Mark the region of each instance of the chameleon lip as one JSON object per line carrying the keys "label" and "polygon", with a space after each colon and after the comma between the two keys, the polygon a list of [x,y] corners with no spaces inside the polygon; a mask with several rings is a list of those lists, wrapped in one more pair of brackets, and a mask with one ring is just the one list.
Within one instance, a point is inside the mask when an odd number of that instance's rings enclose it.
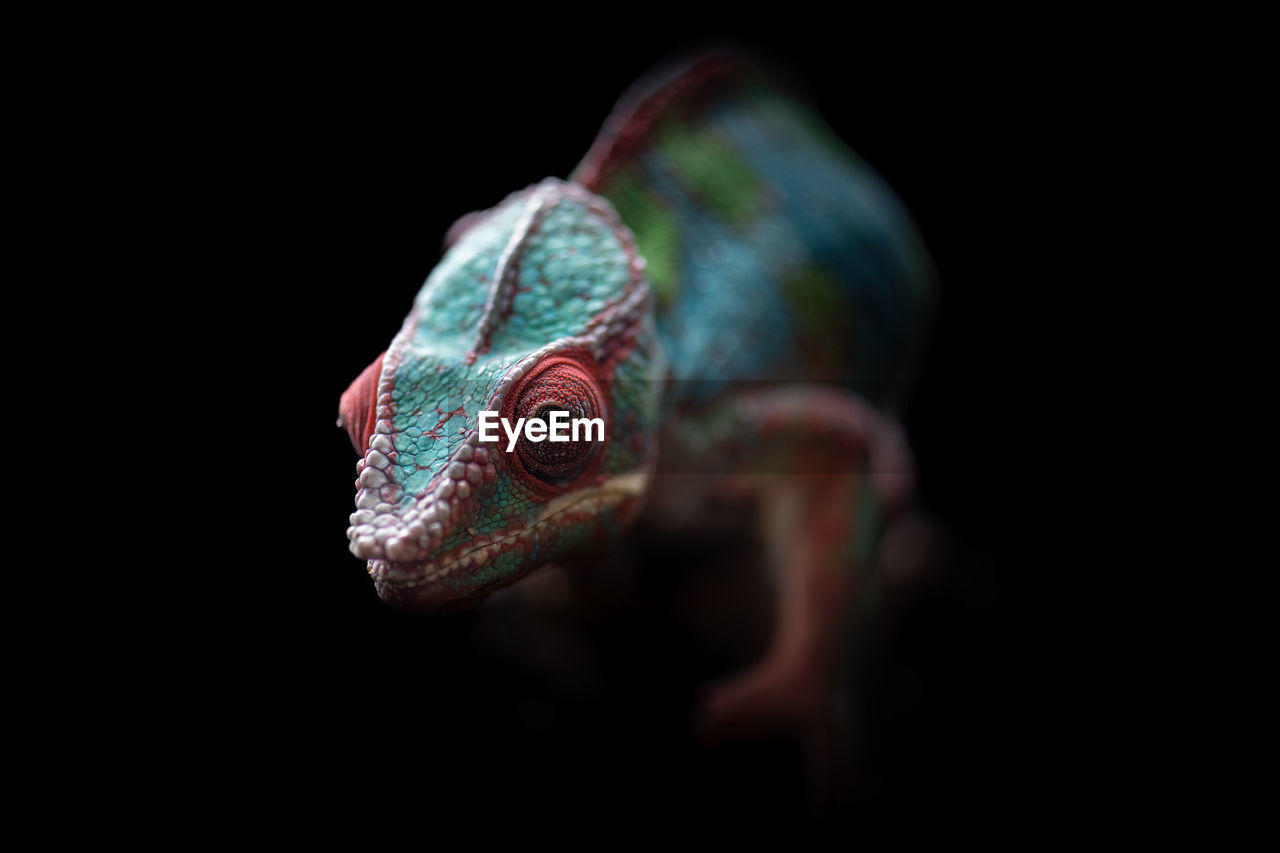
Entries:
{"label": "chameleon lip", "polygon": [[602,504],[611,498],[622,499],[639,497],[644,494],[649,477],[646,472],[633,472],[612,477],[599,486],[574,492],[549,501],[536,520],[521,529],[466,542],[455,548],[453,553],[443,558],[401,563],[379,559],[369,560],[368,571],[380,587],[385,586],[400,591],[419,589],[450,577],[459,569],[477,571],[489,562],[524,541],[554,518],[589,504]]}
{"label": "chameleon lip", "polygon": [[[448,530],[457,526],[477,488],[495,476],[499,451],[480,441],[479,430],[472,430],[449,458],[446,468],[404,513],[397,508],[398,488],[390,471],[395,450],[390,434],[391,420],[380,420],[364,457],[358,463],[356,513],[352,513],[347,533],[352,554],[370,561],[370,573],[374,562],[405,565],[431,562],[423,556],[440,547]],[[563,338],[530,354],[510,368],[492,394],[487,411],[506,411],[507,401],[515,396],[531,372],[548,359],[556,359],[579,350],[591,342],[584,338]],[[581,475],[583,483],[575,481],[569,485],[580,490],[596,470],[591,465]],[[385,360],[401,357],[394,342]],[[605,415],[605,436],[607,441],[609,415]]]}

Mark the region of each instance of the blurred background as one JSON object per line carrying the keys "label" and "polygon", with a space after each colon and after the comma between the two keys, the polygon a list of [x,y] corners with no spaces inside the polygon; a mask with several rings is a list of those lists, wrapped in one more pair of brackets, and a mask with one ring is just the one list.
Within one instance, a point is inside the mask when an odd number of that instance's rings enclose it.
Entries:
{"label": "blurred background", "polygon": [[631,83],[674,52],[714,43],[745,47],[793,72],[836,132],[889,182],[914,217],[940,273],[939,317],[904,419],[920,471],[918,527],[888,558],[892,583],[865,627],[857,657],[852,778],[828,820],[946,808],[984,816],[1035,803],[1053,744],[1036,684],[1046,665],[1031,630],[1043,617],[1027,579],[1045,576],[1055,551],[1027,534],[1037,516],[1034,418],[1021,403],[1036,380],[1025,345],[1035,328],[1036,259],[1030,255],[1026,199],[1038,193],[1046,171],[1022,51],[990,37],[867,17],[849,25],[759,23],[678,29],[663,22],[491,34],[483,21],[426,32],[304,30],[274,33],[253,48],[249,67],[225,57],[247,95],[226,105],[239,120],[221,133],[247,216],[227,226],[264,258],[231,286],[244,305],[246,338],[223,343],[256,388],[251,434],[270,424],[286,432],[270,466],[288,485],[267,495],[249,487],[235,514],[267,535],[210,580],[235,603],[207,653],[190,663],[215,721],[208,736],[231,743],[259,783],[324,788],[355,810],[452,822],[494,813],[570,820],[580,812],[633,821],[658,815],[735,823],[807,819],[802,755],[797,744],[782,738],[701,747],[688,725],[699,686],[753,660],[767,638],[767,588],[744,595],[744,613],[716,618],[704,605],[760,547],[748,538],[637,543],[608,568],[622,581],[598,597],[517,614],[511,595],[480,611],[437,617],[404,615],[382,604],[343,536],[352,507],[355,454],[335,419],[340,392],[391,341],[455,219],[549,175],[566,176],[584,154],[615,102]]}

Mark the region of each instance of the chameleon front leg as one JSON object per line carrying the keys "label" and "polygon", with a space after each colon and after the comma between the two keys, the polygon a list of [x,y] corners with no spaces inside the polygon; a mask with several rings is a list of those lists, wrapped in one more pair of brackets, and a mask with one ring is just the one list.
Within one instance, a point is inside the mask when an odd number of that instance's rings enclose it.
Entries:
{"label": "chameleon front leg", "polygon": [[841,629],[853,590],[855,566],[850,565],[848,524],[861,478],[850,475],[807,479],[804,483],[774,482],[760,498],[761,523],[777,584],[776,623],[766,656],[747,671],[709,690],[701,710],[701,725],[712,734],[723,734],[795,723],[808,730],[825,722],[824,716],[830,709],[832,680]]}
{"label": "chameleon front leg", "polygon": [[866,477],[854,474],[781,478],[760,496],[761,524],[776,579],[776,621],[765,656],[745,671],[706,688],[696,715],[699,734],[710,741],[774,731],[798,735],[805,746],[813,805],[820,807],[838,788],[846,741],[841,687],[852,606],[867,559],[866,518],[875,508],[865,503]]}
{"label": "chameleon front leg", "polygon": [[[802,732],[808,742],[819,778],[827,771],[838,740],[836,698],[852,602],[859,589],[859,572],[869,564],[883,521],[907,503],[913,478],[910,454],[898,424],[851,393],[816,385],[739,394],[693,422],[687,440],[711,458],[730,460],[722,489],[756,496],[770,562],[777,575],[776,625],[766,655],[747,671],[710,688],[700,710],[700,728],[714,737],[779,728]],[[691,449],[677,439],[674,463],[689,462]]]}

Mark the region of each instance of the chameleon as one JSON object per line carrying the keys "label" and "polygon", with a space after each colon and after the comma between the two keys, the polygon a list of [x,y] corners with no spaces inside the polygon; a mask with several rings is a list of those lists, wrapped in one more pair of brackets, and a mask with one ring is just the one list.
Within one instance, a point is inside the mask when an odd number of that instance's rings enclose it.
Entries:
{"label": "chameleon", "polygon": [[[888,185],[832,132],[809,103],[771,70],[741,53],[711,53],[660,68],[625,93],[569,179],[550,178],[458,220],[397,335],[341,396],[338,418],[358,453],[355,507],[346,535],[383,601],[411,611],[435,611],[469,605],[547,564],[599,555],[646,513],[689,513],[725,495],[745,496],[758,506],[769,561],[778,575],[776,622],[767,652],[756,665],[710,690],[703,703],[703,721],[728,730],[762,720],[785,720],[813,728],[826,702],[858,578],[888,520],[911,500],[913,460],[896,414],[912,374],[934,303],[935,271],[915,224]],[[606,422],[604,440],[481,443],[478,427],[482,410],[515,420],[558,411]]]}

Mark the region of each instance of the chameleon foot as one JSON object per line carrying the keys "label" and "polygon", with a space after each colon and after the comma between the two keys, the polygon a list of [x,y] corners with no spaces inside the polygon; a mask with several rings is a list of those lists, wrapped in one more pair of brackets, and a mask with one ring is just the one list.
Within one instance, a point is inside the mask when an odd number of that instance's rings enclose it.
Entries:
{"label": "chameleon foot", "polygon": [[829,680],[816,664],[787,660],[781,656],[771,655],[744,673],[710,685],[706,688],[697,713],[696,726],[701,735],[711,741],[734,737],[829,727],[832,719]]}

